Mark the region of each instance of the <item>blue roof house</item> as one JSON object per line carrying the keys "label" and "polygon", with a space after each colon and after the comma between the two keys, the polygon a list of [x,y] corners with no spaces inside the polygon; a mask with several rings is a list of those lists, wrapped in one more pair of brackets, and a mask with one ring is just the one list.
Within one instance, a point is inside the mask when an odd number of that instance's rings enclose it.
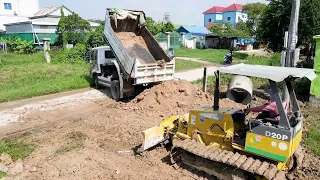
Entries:
{"label": "blue roof house", "polygon": [[189,34],[189,33],[193,35],[194,36],[205,36],[209,34],[210,33],[208,29],[205,27],[189,26],[181,26],[178,30],[177,28],[177,32],[180,33],[184,33]]}
{"label": "blue roof house", "polygon": [[206,27],[188,26],[182,26],[176,30],[179,33],[183,33],[187,34],[182,36],[182,40],[184,44],[187,48],[191,48],[195,49],[196,47],[195,48],[196,41],[199,41],[201,45],[206,46],[206,44],[205,37],[211,33]]}

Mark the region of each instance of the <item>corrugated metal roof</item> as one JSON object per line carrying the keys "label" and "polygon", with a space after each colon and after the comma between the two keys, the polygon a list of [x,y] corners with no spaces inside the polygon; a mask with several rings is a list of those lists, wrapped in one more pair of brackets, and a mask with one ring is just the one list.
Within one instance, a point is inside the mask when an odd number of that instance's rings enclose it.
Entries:
{"label": "corrugated metal roof", "polygon": [[210,33],[211,33],[206,27],[190,26],[182,26],[176,31],[178,32],[182,32],[187,31],[187,32],[192,34],[193,35],[205,36]]}
{"label": "corrugated metal roof", "polygon": [[233,4],[227,7],[213,6],[213,7],[209,9],[202,13],[204,14],[215,13],[220,12],[235,11],[242,10],[243,6],[242,4]]}
{"label": "corrugated metal roof", "polygon": [[314,69],[299,68],[291,67],[286,67],[266,66],[258,65],[240,64],[236,64],[238,65],[234,65],[226,67],[220,67],[219,70],[220,72],[238,75],[240,75],[252,77],[257,77],[269,79],[276,82],[280,82],[289,77],[293,77],[298,78],[306,77],[311,81],[317,77],[317,76]]}
{"label": "corrugated metal roof", "polygon": [[[58,25],[58,24],[60,20],[60,18],[56,18],[46,17],[44,18],[32,19],[29,21],[19,22],[7,24],[4,25],[6,26],[20,24],[25,24],[29,23],[28,24],[32,23],[34,25]],[[95,27],[99,26],[99,23],[97,23],[89,21],[89,22],[91,26],[91,27]]]}
{"label": "corrugated metal roof", "polygon": [[52,7],[47,7],[40,10],[36,13],[33,15],[33,17],[44,16],[48,15],[59,9],[61,6],[50,6]]}

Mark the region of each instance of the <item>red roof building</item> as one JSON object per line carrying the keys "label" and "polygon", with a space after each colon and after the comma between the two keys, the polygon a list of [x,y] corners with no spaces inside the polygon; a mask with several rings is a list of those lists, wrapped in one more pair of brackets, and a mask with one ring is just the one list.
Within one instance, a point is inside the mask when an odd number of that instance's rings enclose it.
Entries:
{"label": "red roof building", "polygon": [[241,21],[246,21],[247,19],[247,15],[243,13],[242,14],[243,5],[241,4],[233,4],[227,7],[215,6],[214,6],[207,10],[203,12],[204,16],[204,26],[207,26],[207,24],[216,23],[222,23],[229,22],[233,25]]}

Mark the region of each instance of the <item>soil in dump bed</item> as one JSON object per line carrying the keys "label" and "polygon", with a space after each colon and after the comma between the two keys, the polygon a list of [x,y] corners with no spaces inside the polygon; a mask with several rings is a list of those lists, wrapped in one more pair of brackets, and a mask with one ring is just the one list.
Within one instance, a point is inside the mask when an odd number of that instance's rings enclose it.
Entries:
{"label": "soil in dump bed", "polygon": [[150,52],[146,43],[142,36],[137,36],[135,33],[131,32],[117,32],[116,34],[119,39],[124,47],[126,51],[132,58],[136,58],[143,64],[155,63],[157,62],[153,56]]}

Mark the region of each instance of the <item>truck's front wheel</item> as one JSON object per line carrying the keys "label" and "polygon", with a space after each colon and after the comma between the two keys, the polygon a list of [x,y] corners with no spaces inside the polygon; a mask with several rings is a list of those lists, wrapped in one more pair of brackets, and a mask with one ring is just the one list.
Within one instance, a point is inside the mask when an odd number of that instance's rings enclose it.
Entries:
{"label": "truck's front wheel", "polygon": [[121,100],[120,99],[120,84],[118,80],[113,80],[111,84],[111,88],[110,86],[111,90],[112,98],[116,100],[117,101]]}

